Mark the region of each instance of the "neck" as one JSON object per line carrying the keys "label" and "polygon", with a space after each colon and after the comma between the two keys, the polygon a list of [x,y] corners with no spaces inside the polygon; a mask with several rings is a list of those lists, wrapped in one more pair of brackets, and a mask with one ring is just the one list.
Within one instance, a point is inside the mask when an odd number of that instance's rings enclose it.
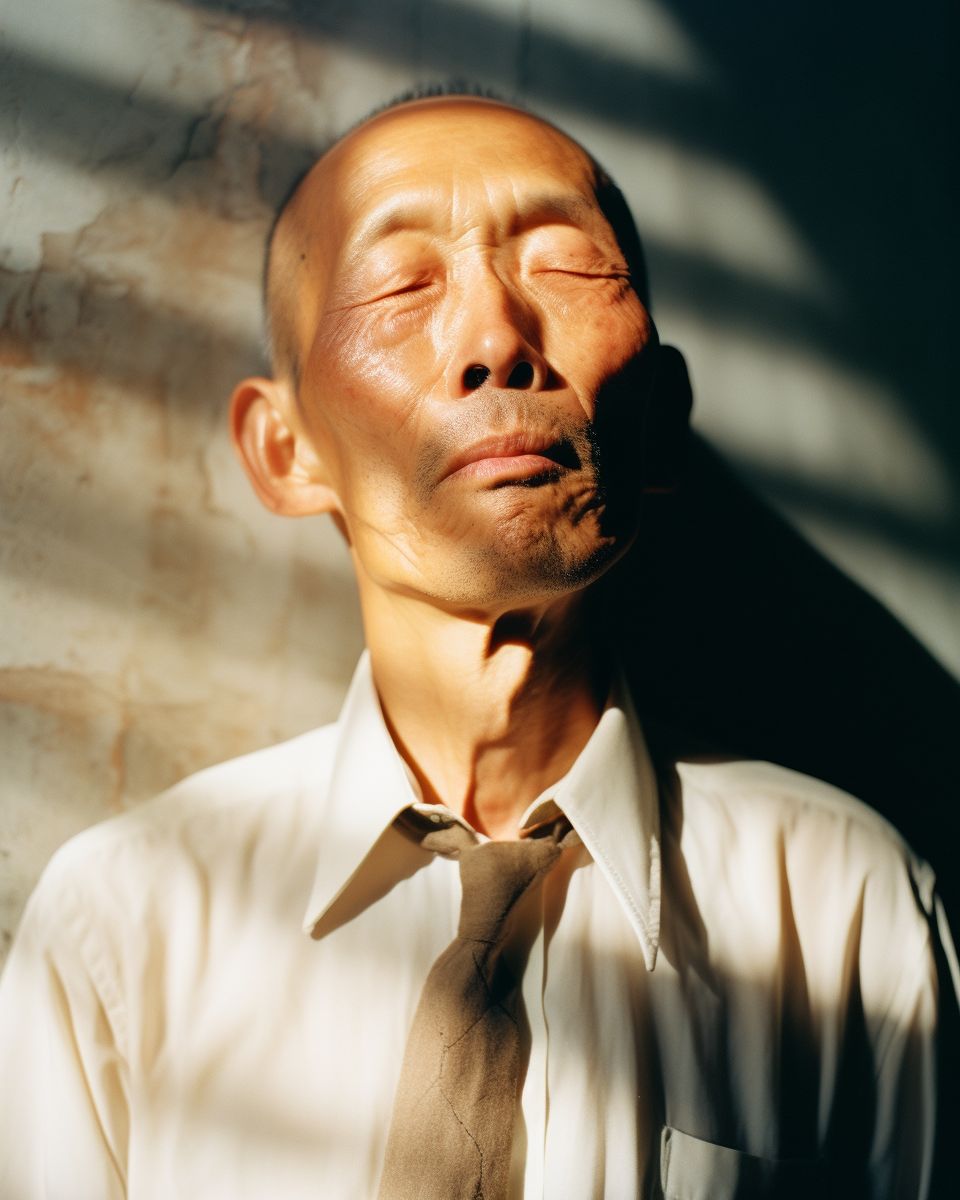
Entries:
{"label": "neck", "polygon": [[442,803],[468,820],[476,830],[498,840],[516,837],[520,816],[533,800],[568,770],[595,728],[603,708],[608,681],[587,633],[582,594],[568,596],[540,607],[479,618],[451,614],[423,600],[360,585],[364,624],[377,689],[394,742],[415,774],[427,802]]}

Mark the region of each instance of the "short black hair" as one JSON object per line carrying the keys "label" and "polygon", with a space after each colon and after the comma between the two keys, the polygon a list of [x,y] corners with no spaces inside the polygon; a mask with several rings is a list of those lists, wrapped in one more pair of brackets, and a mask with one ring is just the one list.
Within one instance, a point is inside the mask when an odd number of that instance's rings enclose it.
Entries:
{"label": "short black hair", "polygon": [[[305,179],[319,160],[351,133],[379,115],[417,100],[460,96],[491,101],[511,107],[547,124],[552,124],[514,98],[507,97],[481,84],[460,78],[416,84],[375,107],[330,140],[310,163],[295,175],[274,214],[267,233],[261,283],[266,352],[274,369],[278,359],[288,359],[295,386],[299,381],[299,362],[292,346],[280,345],[274,319],[274,303],[270,286],[272,252],[276,231],[288,207]],[[609,223],[629,269],[632,285],[649,313],[651,307],[646,260],[639,232],[627,201],[618,185],[587,149],[581,146],[594,168],[596,196],[601,211]]]}

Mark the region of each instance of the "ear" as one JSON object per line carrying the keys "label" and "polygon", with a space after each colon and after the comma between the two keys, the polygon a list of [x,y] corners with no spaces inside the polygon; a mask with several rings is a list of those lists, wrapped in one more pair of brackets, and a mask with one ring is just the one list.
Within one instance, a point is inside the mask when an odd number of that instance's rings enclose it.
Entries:
{"label": "ear", "polygon": [[292,430],[284,415],[289,409],[285,394],[285,385],[275,380],[256,377],[244,380],[237,386],[230,400],[230,427],[232,443],[257,495],[267,508],[280,515],[303,516],[327,512],[340,512],[339,499],[329,481],[325,468],[313,446]]}
{"label": "ear", "polygon": [[679,351],[668,345],[658,345],[644,407],[641,443],[641,490],[645,493],[673,492],[678,484],[684,461],[689,437],[689,420],[692,407],[692,392],[685,360]]}

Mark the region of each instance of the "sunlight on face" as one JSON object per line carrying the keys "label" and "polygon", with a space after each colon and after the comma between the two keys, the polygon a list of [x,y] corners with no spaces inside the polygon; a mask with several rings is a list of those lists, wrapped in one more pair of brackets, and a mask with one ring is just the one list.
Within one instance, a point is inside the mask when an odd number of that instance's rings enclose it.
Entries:
{"label": "sunlight on face", "polygon": [[585,153],[557,130],[518,111],[483,101],[450,98],[412,103],[378,117],[345,139],[314,169],[295,200],[283,238],[296,275],[295,336],[302,368],[298,400],[300,420],[331,474],[359,572],[382,587],[423,595],[455,609],[505,608],[572,590],[593,578],[628,545],[635,530],[635,505],[604,469],[615,441],[619,463],[637,411],[640,356],[651,337],[651,321],[633,289],[622,252],[594,197],[595,168]]}

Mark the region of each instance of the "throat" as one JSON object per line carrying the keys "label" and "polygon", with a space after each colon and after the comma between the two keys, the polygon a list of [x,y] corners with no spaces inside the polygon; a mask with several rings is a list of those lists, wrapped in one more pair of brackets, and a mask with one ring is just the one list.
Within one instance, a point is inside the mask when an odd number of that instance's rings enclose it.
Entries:
{"label": "throat", "polygon": [[487,624],[444,616],[454,625],[434,630],[419,643],[419,654],[398,656],[370,641],[374,675],[393,741],[417,778],[426,802],[443,804],[464,817],[477,831],[499,841],[516,837],[521,816],[535,799],[565,775],[592,734],[602,712],[609,685],[609,673],[580,626],[576,611],[559,613],[511,613]]}

